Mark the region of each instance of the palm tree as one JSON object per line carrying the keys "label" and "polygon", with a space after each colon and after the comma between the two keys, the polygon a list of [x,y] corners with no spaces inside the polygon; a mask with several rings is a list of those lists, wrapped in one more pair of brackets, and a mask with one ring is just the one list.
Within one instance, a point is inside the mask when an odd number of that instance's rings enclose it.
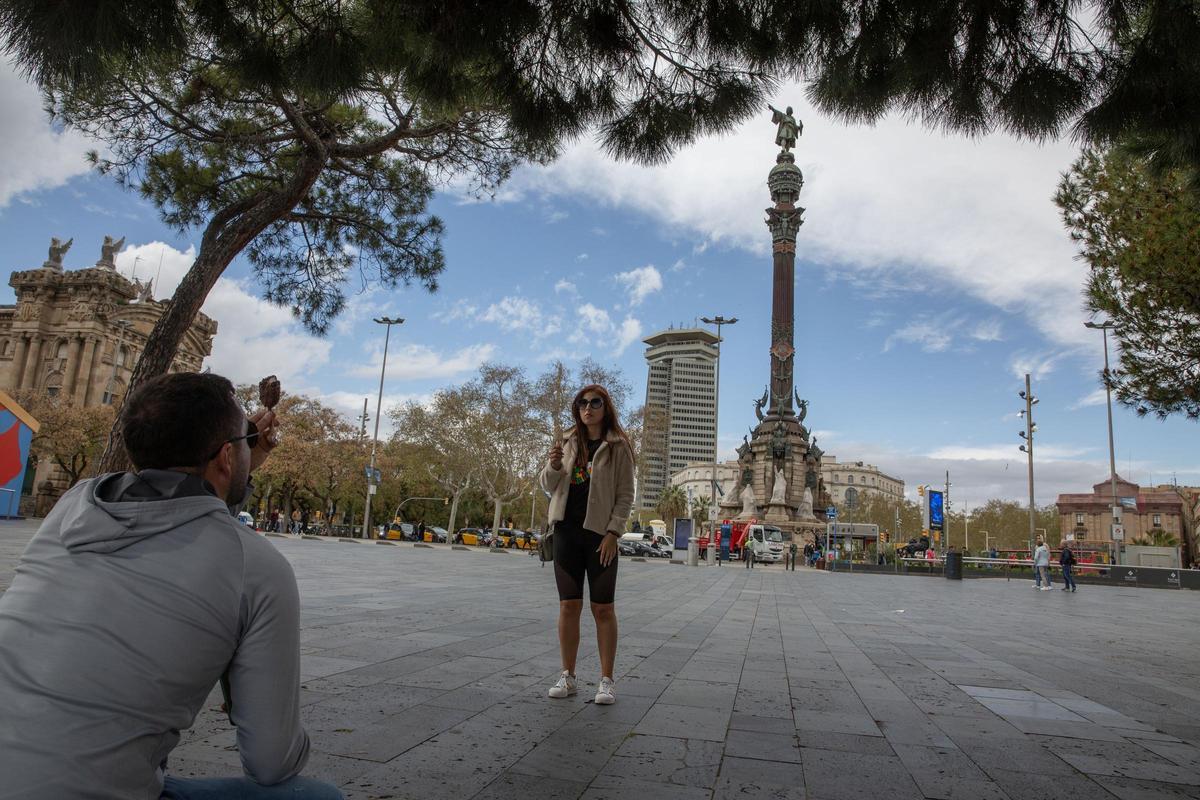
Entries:
{"label": "palm tree", "polygon": [[662,519],[670,525],[672,520],[676,518],[685,518],[688,514],[688,504],[686,495],[681,487],[672,485],[665,488],[660,496],[656,509]]}
{"label": "palm tree", "polygon": [[1173,534],[1158,528],[1149,531],[1149,536],[1142,536],[1132,540],[1130,544],[1138,546],[1176,547],[1179,543],[1178,538]]}

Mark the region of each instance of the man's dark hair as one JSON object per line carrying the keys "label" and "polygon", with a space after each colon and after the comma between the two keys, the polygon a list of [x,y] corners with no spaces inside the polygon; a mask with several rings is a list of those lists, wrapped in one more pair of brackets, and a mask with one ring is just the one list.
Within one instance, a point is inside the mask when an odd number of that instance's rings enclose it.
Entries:
{"label": "man's dark hair", "polygon": [[159,376],[140,385],[126,401],[121,416],[122,434],[129,457],[137,469],[165,469],[175,467],[201,467],[227,440],[244,434],[245,416],[236,399],[233,384],[227,379],[216,374],[173,373]]}

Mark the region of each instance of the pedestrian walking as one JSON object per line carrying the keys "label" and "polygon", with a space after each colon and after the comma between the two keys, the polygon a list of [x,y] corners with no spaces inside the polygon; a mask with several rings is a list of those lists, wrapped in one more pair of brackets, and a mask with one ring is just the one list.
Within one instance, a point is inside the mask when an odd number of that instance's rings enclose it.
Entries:
{"label": "pedestrian walking", "polygon": [[1050,590],[1052,586],[1049,568],[1050,552],[1048,547],[1040,535],[1036,539],[1037,545],[1034,554],[1035,583],[1034,589]]}
{"label": "pedestrian walking", "polygon": [[[322,800],[344,797],[334,786],[299,776],[310,754],[310,740],[300,721],[300,604],[295,576],[286,559],[266,540],[237,523],[235,516],[250,493],[249,479],[277,443],[275,414],[266,408],[247,418],[229,381],[215,374],[171,373],[144,382],[125,401],[119,423],[124,444],[135,470],[83,480],[66,493],[29,543],[7,592],[0,598],[0,666],[0,770],[5,798],[101,798],[300,797]],[[183,730],[192,726],[218,680],[225,689],[243,775],[220,778],[181,777],[164,770]]]}
{"label": "pedestrian walking", "polygon": [[743,551],[744,555],[745,565],[746,569],[753,569],[754,567],[755,554],[753,549],[749,547],[745,547]]}
{"label": "pedestrian walking", "polygon": [[591,383],[576,394],[570,409],[575,424],[553,443],[539,478],[540,486],[550,495],[548,521],[553,527],[554,572],[559,596],[558,634],[562,672],[547,694],[553,698],[565,698],[577,694],[576,662],[580,637],[580,620],[583,604],[583,585],[586,577],[592,614],[595,621],[601,671],[595,702],[603,705],[615,703],[614,669],[619,628],[615,611],[615,589],[618,567],[618,543],[632,508],[634,492],[632,445],[620,425],[618,411],[605,387]]}
{"label": "pedestrian walking", "polygon": [[1069,544],[1064,542],[1060,555],[1059,562],[1062,569],[1064,584],[1063,591],[1076,591],[1076,585],[1073,575],[1073,570],[1076,560]]}
{"label": "pedestrian walking", "polygon": [[290,516],[291,522],[291,528],[290,532],[294,534],[299,534],[301,531],[301,513],[298,508],[293,510]]}

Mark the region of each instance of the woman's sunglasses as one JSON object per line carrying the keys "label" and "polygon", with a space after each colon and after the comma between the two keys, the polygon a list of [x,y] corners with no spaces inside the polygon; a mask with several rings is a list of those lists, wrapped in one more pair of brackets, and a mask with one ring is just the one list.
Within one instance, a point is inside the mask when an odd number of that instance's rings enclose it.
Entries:
{"label": "woman's sunglasses", "polygon": [[577,401],[578,408],[581,409],[590,408],[595,410],[604,407],[604,399],[597,397],[592,399],[582,398]]}

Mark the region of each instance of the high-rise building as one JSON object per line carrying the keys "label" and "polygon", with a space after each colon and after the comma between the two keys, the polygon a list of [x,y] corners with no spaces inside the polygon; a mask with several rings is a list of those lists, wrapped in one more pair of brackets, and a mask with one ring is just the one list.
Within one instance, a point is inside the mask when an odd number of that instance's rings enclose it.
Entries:
{"label": "high-rise building", "polygon": [[717,336],[707,330],[696,328],[672,328],[654,334],[643,340],[647,347],[645,355],[648,366],[646,397],[646,441],[643,447],[643,464],[638,485],[638,509],[654,509],[672,474],[692,462],[703,461],[713,462],[716,446],[716,380]]}

